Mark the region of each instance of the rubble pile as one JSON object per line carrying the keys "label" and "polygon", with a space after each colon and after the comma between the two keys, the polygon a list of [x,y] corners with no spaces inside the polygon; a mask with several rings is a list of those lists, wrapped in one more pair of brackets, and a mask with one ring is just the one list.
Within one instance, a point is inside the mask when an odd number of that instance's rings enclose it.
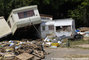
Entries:
{"label": "rubble pile", "polygon": [[35,60],[40,59],[38,60],[45,58],[46,52],[44,51],[42,43],[44,42],[40,41],[37,40],[35,41],[30,41],[26,40],[22,41],[14,40],[9,40],[11,41],[6,41],[0,42],[0,60],[4,60],[2,59],[7,60],[14,60],[12,59],[17,60]]}
{"label": "rubble pile", "polygon": [[60,46],[66,37],[64,36],[56,37],[58,36],[47,36],[44,40],[44,47],[56,48]]}
{"label": "rubble pile", "polygon": [[82,35],[83,36],[83,40],[89,40],[89,27],[82,27],[77,30],[80,30],[76,33]]}

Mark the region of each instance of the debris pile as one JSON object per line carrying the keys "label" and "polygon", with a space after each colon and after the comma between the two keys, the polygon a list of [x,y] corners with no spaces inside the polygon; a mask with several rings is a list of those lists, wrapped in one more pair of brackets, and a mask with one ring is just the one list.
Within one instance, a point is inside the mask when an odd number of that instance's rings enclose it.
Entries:
{"label": "debris pile", "polygon": [[17,60],[34,60],[41,59],[45,58],[45,55],[46,53],[43,48],[42,41],[36,41],[38,40],[34,41],[27,41],[29,40],[25,41],[27,40],[21,41],[13,40],[15,41],[9,40],[11,41],[6,41],[0,42],[0,60],[2,59],[7,60],[14,60],[12,59]]}
{"label": "debris pile", "polygon": [[58,36],[47,36],[44,40],[44,46],[47,47],[56,48],[61,45],[66,37],[64,36],[56,37]]}
{"label": "debris pile", "polygon": [[83,35],[83,40],[89,40],[89,27],[81,27],[80,29],[79,27],[79,32],[76,33]]}
{"label": "debris pile", "polygon": [[78,29],[81,31],[82,32],[89,31],[89,27],[82,27]]}

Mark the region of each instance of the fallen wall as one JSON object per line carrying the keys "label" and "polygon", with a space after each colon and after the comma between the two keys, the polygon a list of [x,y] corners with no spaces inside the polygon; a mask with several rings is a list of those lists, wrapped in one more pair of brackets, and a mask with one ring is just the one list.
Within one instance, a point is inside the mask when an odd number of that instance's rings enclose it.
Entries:
{"label": "fallen wall", "polygon": [[4,17],[0,17],[0,38],[2,38],[10,34],[11,34],[11,30],[9,26],[5,20]]}

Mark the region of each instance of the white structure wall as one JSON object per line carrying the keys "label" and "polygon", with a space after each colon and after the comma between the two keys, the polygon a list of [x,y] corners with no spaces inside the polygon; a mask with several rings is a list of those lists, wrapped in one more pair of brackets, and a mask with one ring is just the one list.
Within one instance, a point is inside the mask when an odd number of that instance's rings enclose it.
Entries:
{"label": "white structure wall", "polygon": [[[46,28],[47,26],[47,29],[43,31],[42,32],[43,36],[42,34],[43,38],[45,38],[47,34],[52,34],[53,32],[56,36],[60,37],[58,36],[63,36],[64,35],[70,37],[70,36],[74,36],[75,32],[75,21],[71,18],[67,19],[61,19],[50,21],[46,21],[44,25]],[[58,32],[57,30],[57,27],[68,27],[69,25],[70,31],[62,31]],[[53,25],[54,27],[54,29],[52,30],[48,29],[50,28],[48,27]],[[42,27],[41,26],[41,28],[42,28]],[[46,32],[46,30],[47,30],[47,31]]]}

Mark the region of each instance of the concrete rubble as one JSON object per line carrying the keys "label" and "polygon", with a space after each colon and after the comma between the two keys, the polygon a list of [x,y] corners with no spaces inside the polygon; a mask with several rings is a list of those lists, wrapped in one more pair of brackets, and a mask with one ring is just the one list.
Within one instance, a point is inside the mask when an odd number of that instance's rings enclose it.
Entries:
{"label": "concrete rubble", "polygon": [[14,60],[12,59],[17,60],[35,60],[39,59],[40,60],[44,58],[45,58],[46,53],[43,47],[42,43],[43,42],[39,40],[38,42],[38,40],[34,41],[22,40],[23,41],[16,40],[12,40],[14,41],[11,40],[9,41],[4,41],[0,42],[0,60]]}

